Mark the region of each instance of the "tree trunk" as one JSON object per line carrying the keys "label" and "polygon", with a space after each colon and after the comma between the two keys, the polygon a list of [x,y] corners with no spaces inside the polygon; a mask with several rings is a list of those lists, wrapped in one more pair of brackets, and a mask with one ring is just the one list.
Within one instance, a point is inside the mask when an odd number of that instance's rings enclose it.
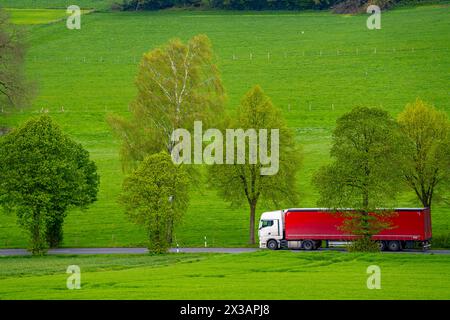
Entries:
{"label": "tree trunk", "polygon": [[55,212],[53,218],[48,221],[47,222],[45,230],[46,241],[49,247],[52,248],[57,248],[62,243],[63,237],[63,232],[64,214],[63,212],[59,213],[60,212]]}
{"label": "tree trunk", "polygon": [[31,227],[31,242],[32,240],[31,247],[31,251],[33,255],[40,255],[44,253],[45,252],[45,248],[44,243],[41,232],[40,217],[40,213],[39,209],[37,209],[33,217],[33,224]]}
{"label": "tree trunk", "polygon": [[363,192],[363,209],[361,215],[361,230],[364,238],[369,238],[371,237],[370,230],[368,215],[369,199],[369,195],[367,189],[365,188]]}
{"label": "tree trunk", "polygon": [[168,224],[167,235],[166,240],[169,245],[172,245],[173,241],[173,233],[174,223],[173,218],[169,218],[168,220]]}
{"label": "tree trunk", "polygon": [[249,237],[249,244],[255,244],[255,220],[256,208],[256,204],[257,203],[254,202],[250,203],[250,221],[249,226],[250,224]]}

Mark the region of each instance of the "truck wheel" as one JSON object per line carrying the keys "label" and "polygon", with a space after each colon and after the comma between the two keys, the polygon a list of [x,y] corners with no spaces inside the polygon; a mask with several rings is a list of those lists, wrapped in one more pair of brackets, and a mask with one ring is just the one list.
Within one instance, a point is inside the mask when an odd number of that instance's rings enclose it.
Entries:
{"label": "truck wheel", "polygon": [[315,248],[314,242],[310,240],[305,240],[304,242],[303,240],[302,247],[305,250],[311,251],[309,250],[314,250]]}
{"label": "truck wheel", "polygon": [[391,251],[400,251],[401,249],[401,243],[398,241],[389,241],[388,244],[388,249]]}
{"label": "truck wheel", "polygon": [[276,250],[278,249],[278,245],[277,241],[272,239],[273,240],[269,240],[267,243],[267,248],[271,249],[272,250]]}

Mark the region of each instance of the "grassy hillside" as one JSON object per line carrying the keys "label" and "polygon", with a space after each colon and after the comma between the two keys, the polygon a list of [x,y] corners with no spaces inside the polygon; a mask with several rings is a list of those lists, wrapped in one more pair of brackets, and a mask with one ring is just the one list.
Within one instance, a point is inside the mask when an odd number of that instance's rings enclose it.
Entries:
{"label": "grassy hillside", "polygon": [[[64,256],[37,258],[0,258],[6,273],[0,275],[0,298],[7,299],[268,299],[447,299],[450,288],[450,256],[444,255],[362,254],[350,254],[335,252],[310,253],[300,252],[266,252],[246,254],[175,254],[160,256]],[[67,265],[79,265],[81,270],[81,290],[66,289]],[[366,271],[369,265],[378,265],[381,271],[381,290],[369,290],[366,285],[368,275]],[[281,286],[273,285],[268,290],[268,279],[276,279]]]}
{"label": "grassy hillside", "polygon": [[[175,36],[184,40],[203,32],[211,38],[228,95],[227,109],[234,110],[243,94],[254,84],[259,84],[282,110],[290,126],[296,130],[298,142],[304,146],[304,164],[298,176],[298,187],[302,195],[297,207],[314,207],[317,195],[310,185],[311,174],[327,161],[331,131],[338,116],[356,106],[382,106],[395,115],[409,102],[419,97],[450,113],[448,85],[450,61],[450,11],[448,6],[429,6],[390,11],[382,14],[382,30],[367,30],[366,15],[351,16],[330,14],[326,12],[291,13],[195,12],[98,12],[83,16],[81,30],[67,30],[64,21],[51,24],[28,26],[30,47],[27,62],[28,74],[39,84],[39,94],[31,108],[0,116],[0,120],[14,126],[45,108],[69,134],[87,148],[98,165],[101,177],[99,200],[86,211],[72,211],[66,220],[64,246],[139,246],[145,241],[145,233],[126,219],[116,200],[123,176],[118,155],[119,142],[114,139],[104,117],[111,112],[127,115],[128,105],[136,92],[133,83],[139,60],[143,53]],[[190,210],[175,234],[180,245],[201,246],[206,235],[210,246],[241,246],[247,242],[248,208],[230,209],[211,189],[193,190]],[[0,219],[0,247],[24,247],[27,239],[15,223],[15,218],[1,214]],[[450,209],[437,205],[433,210],[434,235],[442,237],[450,233]],[[414,194],[408,193],[398,201],[398,206],[418,206]],[[5,4],[16,2],[0,1]]]}

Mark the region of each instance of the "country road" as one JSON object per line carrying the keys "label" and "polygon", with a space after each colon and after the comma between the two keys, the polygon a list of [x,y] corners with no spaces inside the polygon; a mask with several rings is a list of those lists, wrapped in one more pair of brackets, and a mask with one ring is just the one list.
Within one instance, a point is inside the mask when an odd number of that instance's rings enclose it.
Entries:
{"label": "country road", "polygon": [[[149,252],[146,248],[59,248],[57,249],[50,249],[48,252],[49,255],[62,255],[67,254],[71,255],[94,254],[144,254]],[[177,248],[171,248],[170,252],[174,253],[178,252],[183,253],[235,253],[233,254],[241,253],[254,252],[260,250],[256,248]],[[408,250],[410,249],[397,252],[383,252],[383,254],[450,254],[450,250],[429,250],[424,252],[420,250]],[[0,256],[18,256],[31,255],[26,249],[0,249]],[[341,248],[325,248],[311,252],[332,251],[339,251],[346,252],[346,250]],[[302,250],[295,250],[294,252],[300,253],[306,252]]]}

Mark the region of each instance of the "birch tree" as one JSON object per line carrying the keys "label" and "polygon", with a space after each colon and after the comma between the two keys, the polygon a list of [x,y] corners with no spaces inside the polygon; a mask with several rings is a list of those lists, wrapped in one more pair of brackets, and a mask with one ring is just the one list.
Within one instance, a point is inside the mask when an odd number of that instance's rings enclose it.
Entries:
{"label": "birch tree", "polygon": [[109,121],[115,131],[122,140],[121,156],[125,169],[132,168],[147,155],[162,151],[166,151],[170,154],[174,146],[171,136],[174,129],[183,128],[192,131],[194,120],[202,120],[204,127],[211,123],[222,113],[224,97],[224,91],[218,70],[213,61],[213,53],[210,41],[206,35],[199,35],[192,38],[185,44],[178,39],[171,40],[165,45],[150,51],[143,56],[136,79],[137,95],[130,107],[132,115],[130,120],[117,116],[110,116]]}
{"label": "birch tree", "polygon": [[[172,133],[175,129],[182,128],[192,132],[195,120],[203,121],[203,127],[207,127],[213,123],[219,118],[223,110],[224,92],[218,69],[214,63],[214,56],[210,41],[206,35],[199,35],[192,38],[185,44],[178,39],[171,40],[166,44],[152,50],[144,55],[140,63],[138,74],[136,78],[137,96],[130,105],[131,119],[117,116],[110,116],[109,121],[115,132],[122,139],[121,154],[123,169],[128,170],[135,168],[146,156],[164,151],[171,154],[175,144],[172,140]],[[193,173],[192,166],[188,170],[192,181],[198,181],[197,174]],[[173,228],[170,227],[167,236],[170,243],[172,240]]]}

